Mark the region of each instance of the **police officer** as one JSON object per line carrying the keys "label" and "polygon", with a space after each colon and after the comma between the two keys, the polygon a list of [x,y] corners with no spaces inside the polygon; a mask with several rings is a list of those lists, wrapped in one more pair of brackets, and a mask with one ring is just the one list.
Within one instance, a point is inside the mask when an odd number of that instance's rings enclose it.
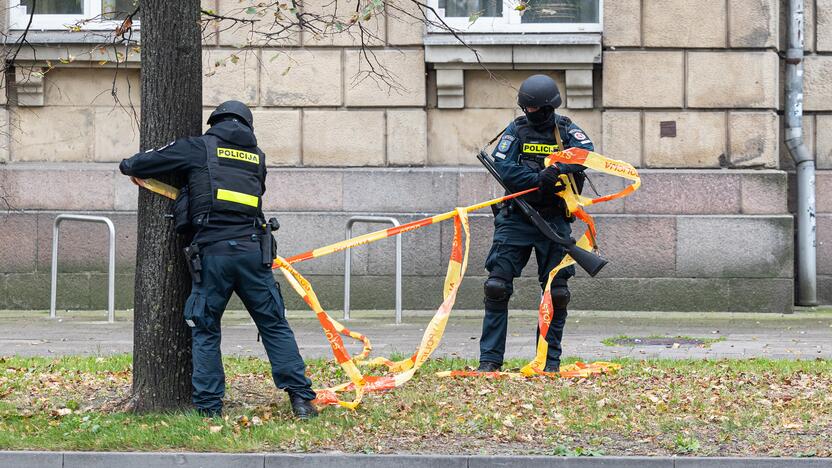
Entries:
{"label": "police officer", "polygon": [[229,101],[218,106],[208,119],[210,129],[201,137],[179,139],[162,148],[140,153],[121,162],[120,169],[123,174],[142,178],[155,177],[169,172],[187,175],[187,182],[175,204],[175,212],[184,214],[184,222],[177,218],[177,231],[182,223],[193,228],[193,242],[188,250],[192,277],[192,290],[185,307],[184,316],[192,332],[193,376],[192,402],[201,414],[212,417],[221,415],[225,383],[220,347],[221,337],[220,321],[232,292],[236,292],[252,317],[263,340],[276,386],[288,393],[294,414],[302,420],[316,416],[317,412],[311,402],[315,397],[292,331],[287,321],[280,289],[272,274],[272,235],[265,228],[262,204],[266,176],[265,155],[259,148],[253,130],[253,114],[242,102]]}
{"label": "police officer", "polygon": [[[593,144],[584,132],[567,117],[554,113],[563,101],[554,79],[544,75],[534,75],[523,81],[518,94],[518,104],[525,114],[509,124],[492,154],[497,170],[510,190],[514,192],[536,187],[541,189],[524,197],[542,216],[557,233],[567,238],[571,233],[570,218],[567,214],[565,205],[557,193],[565,188],[559,181],[559,174],[573,174],[580,191],[584,181],[582,166],[558,164],[544,168],[544,158],[554,152],[573,147],[593,150]],[[484,285],[485,309],[480,347],[479,371],[486,372],[499,371],[503,363],[508,319],[508,303],[513,291],[513,280],[519,277],[534,250],[538,266],[538,279],[543,289],[550,271],[565,257],[564,248],[548,239],[519,211],[507,203],[496,214],[493,242],[485,264],[489,276]],[[554,280],[551,289],[554,311],[552,322],[547,334],[548,350],[545,371],[558,372],[560,365],[561,343],[570,297],[567,281],[575,272],[574,265],[560,271]]]}

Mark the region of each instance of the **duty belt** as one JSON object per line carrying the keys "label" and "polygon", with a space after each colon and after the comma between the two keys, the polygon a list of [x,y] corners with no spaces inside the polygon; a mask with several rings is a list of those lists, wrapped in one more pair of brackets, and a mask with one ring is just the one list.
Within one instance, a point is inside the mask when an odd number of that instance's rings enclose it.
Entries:
{"label": "duty belt", "polygon": [[260,251],[260,241],[262,236],[258,234],[252,234],[250,235],[210,242],[209,243],[199,244],[200,254],[207,255],[226,255],[238,253],[253,252]]}

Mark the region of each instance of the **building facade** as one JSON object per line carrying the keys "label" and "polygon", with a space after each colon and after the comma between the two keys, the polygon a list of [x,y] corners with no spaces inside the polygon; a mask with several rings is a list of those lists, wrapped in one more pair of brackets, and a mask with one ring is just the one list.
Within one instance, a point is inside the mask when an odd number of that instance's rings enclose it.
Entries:
{"label": "building facade", "polygon": [[[445,24],[459,29],[462,42],[438,25],[426,25],[416,4],[409,0],[388,0],[382,13],[359,19],[366,33],[298,30],[267,39],[275,24],[249,0],[205,0],[202,7],[221,16],[247,16],[256,23],[207,22],[203,53],[205,114],[222,101],[236,98],[253,107],[256,131],[270,167],[264,208],[280,217],[279,250],[286,256],[342,239],[347,218],[356,214],[386,214],[405,222],[495,196],[501,192],[476,161],[475,153],[517,115],[516,88],[531,73],[548,73],[557,80],[565,97],[563,112],[584,128],[602,155],[632,163],[642,174],[643,187],[629,198],[592,208],[598,219],[600,248],[612,263],[594,280],[580,273],[573,283],[573,303],[577,309],[789,312],[794,300],[794,229],[790,175],[793,165],[783,143],[785,3],[775,0],[548,0],[543,2],[434,0],[431,5]],[[0,113],[0,186],[15,210],[0,215],[0,309],[47,308],[53,219],[60,212],[96,212],[112,217],[117,227],[117,307],[131,307],[135,250],[136,188],[117,171],[117,162],[138,150],[140,53],[99,47],[102,35],[88,29],[70,33],[53,14],[36,15],[29,46],[20,50],[16,72],[6,75]],[[810,0],[806,2],[805,137],[817,161],[818,290],[821,302],[832,303],[832,35],[832,0]],[[60,255],[59,308],[104,308],[106,293],[106,234],[100,226],[67,224],[63,229]],[[439,304],[453,227],[446,223],[404,235],[404,307],[432,308]],[[353,255],[353,307],[392,308],[393,241],[357,248]],[[492,227],[490,212],[473,215],[471,265],[457,307],[479,308]],[[343,256],[335,255],[299,264],[329,309],[342,307]],[[531,309],[537,303],[533,259],[512,306]],[[340,15],[333,0],[307,0],[300,8],[347,23],[351,14]],[[2,23],[12,41],[27,1],[11,0]],[[106,13],[111,0],[77,2],[67,17]],[[623,180],[600,176],[592,178],[601,193],[622,189]],[[304,307],[293,297],[289,307]]]}

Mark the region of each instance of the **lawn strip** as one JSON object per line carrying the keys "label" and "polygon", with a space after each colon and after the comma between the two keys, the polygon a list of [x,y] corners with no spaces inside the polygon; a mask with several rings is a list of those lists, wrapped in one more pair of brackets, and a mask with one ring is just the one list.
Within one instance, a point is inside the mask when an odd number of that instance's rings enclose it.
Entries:
{"label": "lawn strip", "polygon": [[[623,370],[616,374],[580,380],[554,379],[453,379],[436,377],[435,372],[475,364],[464,360],[431,359],[408,385],[387,393],[368,395],[357,412],[327,407],[318,419],[302,424],[292,419],[285,394],[274,389],[268,363],[255,358],[225,358],[227,385],[224,419],[205,419],[193,413],[137,415],[118,411],[119,403],[130,393],[131,367],[130,357],[0,358],[0,450],[98,450],[157,451],[180,450],[234,452],[267,451],[343,451],[353,453],[424,453],[577,455],[832,456],[832,361],[824,360],[622,360]],[[309,361],[309,375],[318,387],[344,382],[340,367],[331,361]],[[517,359],[505,365],[515,369],[523,363]]]}

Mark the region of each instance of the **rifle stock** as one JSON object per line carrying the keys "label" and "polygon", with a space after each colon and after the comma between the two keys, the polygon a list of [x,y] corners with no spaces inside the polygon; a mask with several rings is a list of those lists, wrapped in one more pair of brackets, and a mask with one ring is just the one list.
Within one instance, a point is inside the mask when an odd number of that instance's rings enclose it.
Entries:
{"label": "rifle stock", "polygon": [[[574,239],[564,237],[555,232],[536,210],[529,205],[526,201],[520,198],[516,198],[511,200],[536,227],[549,239],[554,242],[563,246],[568,254],[574,259],[577,264],[593,277],[608,263],[608,260],[592,252],[583,249],[579,247]],[[499,174],[485,151],[481,150],[477,156],[478,159],[490,173],[508,193],[513,193],[506,185]]]}

